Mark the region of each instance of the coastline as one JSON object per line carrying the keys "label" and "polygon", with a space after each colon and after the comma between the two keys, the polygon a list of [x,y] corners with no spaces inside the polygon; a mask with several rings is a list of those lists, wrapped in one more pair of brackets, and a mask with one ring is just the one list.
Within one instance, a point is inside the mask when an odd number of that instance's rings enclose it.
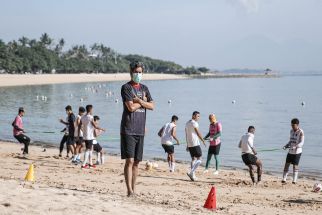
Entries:
{"label": "coastline", "polygon": [[[0,87],[26,86],[33,85],[39,85],[76,83],[97,82],[125,81],[129,79],[129,73],[105,74],[89,74],[81,73],[79,74],[0,74]],[[280,76],[273,74],[264,75],[266,74],[229,74],[221,73],[209,74],[193,75],[175,74],[151,73],[147,73],[143,76],[145,80],[182,80],[186,79],[209,78],[273,78]]]}
{"label": "coastline", "polygon": [[[24,74],[20,75],[16,74],[0,74],[0,87],[20,86],[31,85],[37,85],[58,84],[77,83],[96,82],[100,82],[123,81],[131,79],[129,73],[107,74],[85,74],[82,73],[78,74]],[[144,80],[168,80],[187,79],[187,77],[183,75],[161,74],[144,74]]]}
{"label": "coastline", "polygon": [[[124,182],[123,169],[124,162],[117,156],[106,155],[106,164],[99,166],[95,169],[81,170],[79,166],[73,165],[67,159],[57,157],[57,148],[48,148],[44,153],[43,148],[31,145],[29,159],[24,159],[19,152],[21,145],[13,143],[0,142],[0,159],[4,168],[0,175],[0,206],[4,214],[62,214],[71,213],[86,214],[84,213],[104,214],[108,213],[121,214],[125,213],[130,214],[209,214],[209,210],[202,208],[212,186],[216,186],[217,196],[217,214],[248,214],[250,210],[258,214],[321,214],[322,208],[321,193],[315,193],[311,191],[315,181],[304,179],[300,179],[297,185],[292,185],[290,182],[282,186],[279,178],[264,173],[262,182],[255,187],[251,185],[248,170],[221,170],[219,175],[215,176],[210,171],[207,175],[202,173],[202,167],[197,170],[198,181],[192,183],[185,174],[189,165],[178,163],[176,173],[167,172],[167,162],[157,161],[159,167],[149,171],[145,170],[145,161],[141,162],[136,197],[132,198],[126,197],[126,191]],[[30,164],[34,164],[35,172],[35,182],[22,182]],[[75,206],[70,208],[65,202]],[[90,198],[92,204],[86,204]]]}
{"label": "coastline", "polygon": [[[30,145],[33,146],[44,148],[49,148],[56,149],[58,152],[59,146],[60,145],[53,143],[44,142],[38,141],[34,141],[36,142],[31,142]],[[317,180],[322,181],[322,175],[320,175],[314,174],[317,172],[308,172],[301,170],[301,174],[300,177],[305,179],[312,180]],[[168,161],[163,157],[160,157],[152,155],[149,155],[145,154],[146,161],[147,160],[159,162],[157,161],[166,162]],[[264,173],[275,177],[280,177],[282,173],[281,171],[268,170],[264,169]],[[234,166],[225,165],[221,165],[221,168],[226,170],[235,171],[235,170],[240,171],[240,167]],[[109,156],[116,156],[120,157],[120,153],[110,152],[109,153],[109,148],[103,148],[103,149],[108,151],[107,154]],[[190,165],[190,161],[188,161],[180,159],[176,159],[176,162],[182,164],[186,165]],[[10,143],[18,143],[14,140],[10,140],[0,139],[0,144],[1,142]],[[202,163],[201,166],[204,167],[205,163]],[[248,171],[246,167],[242,169]]]}

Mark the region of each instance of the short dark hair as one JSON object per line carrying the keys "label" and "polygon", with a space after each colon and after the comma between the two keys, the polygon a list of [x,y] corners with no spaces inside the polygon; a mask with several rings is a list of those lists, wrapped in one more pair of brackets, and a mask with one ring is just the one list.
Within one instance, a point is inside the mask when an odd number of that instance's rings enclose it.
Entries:
{"label": "short dark hair", "polygon": [[171,119],[171,121],[178,121],[179,118],[175,115],[173,115]]}
{"label": "short dark hair", "polygon": [[71,110],[72,110],[72,107],[69,105],[68,104],[65,108],[66,111]]}
{"label": "short dark hair", "polygon": [[196,111],[195,110],[192,114],[192,116],[194,116],[198,114],[200,114],[200,112]]}
{"label": "short dark hair", "polygon": [[94,118],[94,121],[100,120],[99,116],[95,115],[93,118]]}
{"label": "short dark hair", "polygon": [[18,112],[19,113],[20,113],[24,112],[24,108],[23,107],[19,107]]}
{"label": "short dark hair", "polygon": [[137,68],[141,67],[143,72],[145,69],[143,62],[137,61],[139,60],[135,60],[131,62],[130,65],[130,71],[132,72]]}
{"label": "short dark hair", "polygon": [[254,129],[256,128],[253,126],[249,126],[248,128],[248,132],[249,132]]}
{"label": "short dark hair", "polygon": [[85,108],[82,106],[79,107],[79,112],[82,113],[86,112],[85,111]]}
{"label": "short dark hair", "polygon": [[90,112],[92,110],[93,106],[94,105],[86,105],[86,112]]}
{"label": "short dark hair", "polygon": [[291,120],[291,124],[294,124],[299,125],[299,119],[295,118]]}

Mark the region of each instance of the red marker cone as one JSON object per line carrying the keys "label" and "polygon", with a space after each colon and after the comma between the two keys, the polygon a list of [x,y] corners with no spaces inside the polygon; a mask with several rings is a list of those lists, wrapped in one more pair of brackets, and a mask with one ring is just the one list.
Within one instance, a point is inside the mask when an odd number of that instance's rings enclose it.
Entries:
{"label": "red marker cone", "polygon": [[215,210],[216,208],[216,192],[215,187],[212,187],[208,195],[208,197],[204,205],[204,208],[211,209],[211,210]]}

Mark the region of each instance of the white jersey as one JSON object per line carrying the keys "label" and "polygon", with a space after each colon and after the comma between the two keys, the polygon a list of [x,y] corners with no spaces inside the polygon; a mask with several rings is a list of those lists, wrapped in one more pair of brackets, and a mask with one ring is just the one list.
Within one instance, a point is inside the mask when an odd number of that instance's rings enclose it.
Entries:
{"label": "white jersey", "polygon": [[290,135],[290,139],[289,144],[290,148],[289,150],[289,154],[298,154],[302,153],[302,148],[304,144],[304,134],[303,130],[299,128],[299,129],[295,131],[292,129],[291,128]]}
{"label": "white jersey", "polygon": [[86,114],[87,115],[83,115],[81,118],[82,127],[83,131],[83,136],[84,140],[93,140],[95,139],[94,134],[94,127],[92,123],[93,121],[94,120],[92,115]]}
{"label": "white jersey", "polygon": [[172,132],[173,128],[177,127],[176,126],[175,124],[171,122],[172,123],[167,123],[163,128],[163,132],[161,138],[161,144],[169,145],[173,145],[173,139]]}
{"label": "white jersey", "polygon": [[188,148],[189,147],[193,147],[198,146],[200,145],[200,141],[198,136],[195,130],[195,128],[199,128],[199,124],[196,121],[192,119],[193,120],[189,120],[186,124],[185,130],[186,134],[186,139]]}
{"label": "white jersey", "polygon": [[[79,114],[76,118],[74,125],[75,128],[74,137],[78,137],[78,120],[82,118],[81,117]],[[79,137],[83,137],[83,132],[81,128],[79,135]]]}
{"label": "white jersey", "polygon": [[242,154],[251,153],[249,154],[254,154],[252,150],[252,149],[254,146],[254,134],[250,133],[246,133],[246,134],[242,136],[240,141],[241,145],[240,146],[242,153]]}

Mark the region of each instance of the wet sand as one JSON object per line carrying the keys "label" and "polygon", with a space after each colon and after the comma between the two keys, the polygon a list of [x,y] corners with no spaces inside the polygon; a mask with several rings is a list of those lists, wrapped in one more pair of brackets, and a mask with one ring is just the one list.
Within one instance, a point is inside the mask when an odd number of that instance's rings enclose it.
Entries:
{"label": "wet sand", "polygon": [[[202,207],[212,186],[216,186],[217,194],[217,214],[317,214],[322,214],[322,192],[318,193],[311,192],[314,181],[310,180],[299,179],[298,185],[292,185],[290,179],[286,185],[281,185],[279,177],[264,174],[262,183],[255,186],[251,185],[248,170],[221,170],[219,175],[213,175],[211,170],[207,175],[202,173],[203,168],[199,168],[197,173],[198,181],[192,183],[186,174],[189,165],[178,163],[176,173],[167,172],[167,162],[157,161],[159,168],[145,171],[145,162],[141,162],[136,195],[132,198],[127,197],[123,173],[123,162],[119,156],[107,156],[106,163],[94,169],[82,170],[79,165],[71,164],[69,160],[57,157],[58,148],[49,148],[44,152],[40,146],[31,146],[29,159],[24,159],[19,152],[22,145],[15,143],[0,142],[0,157],[2,168],[0,175],[0,214],[125,214],[208,214],[212,212]],[[35,182],[23,182],[28,166],[33,163],[35,167]]]}

